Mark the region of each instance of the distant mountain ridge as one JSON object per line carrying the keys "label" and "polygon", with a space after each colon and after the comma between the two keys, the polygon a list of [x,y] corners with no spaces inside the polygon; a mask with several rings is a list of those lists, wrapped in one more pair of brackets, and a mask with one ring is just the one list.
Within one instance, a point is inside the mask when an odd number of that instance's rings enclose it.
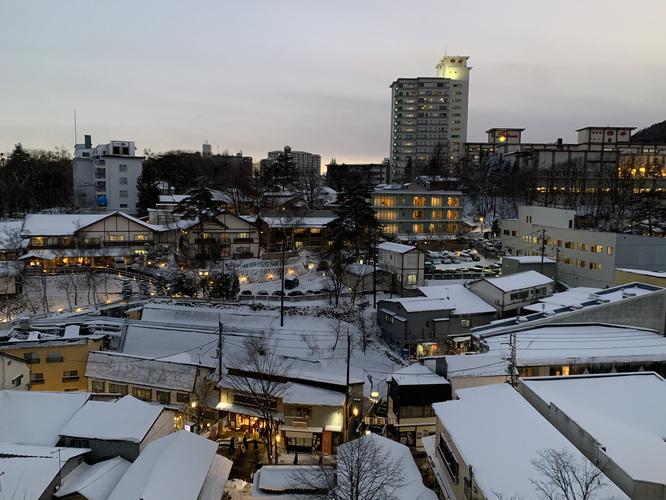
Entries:
{"label": "distant mountain ridge", "polygon": [[631,143],[654,144],[666,144],[666,121],[662,121],[662,122],[654,124],[635,133],[631,138]]}

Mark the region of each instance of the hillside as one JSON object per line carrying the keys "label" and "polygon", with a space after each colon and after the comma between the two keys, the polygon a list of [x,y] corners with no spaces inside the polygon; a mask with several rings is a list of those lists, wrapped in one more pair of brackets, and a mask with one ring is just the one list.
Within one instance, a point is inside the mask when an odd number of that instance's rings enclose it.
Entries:
{"label": "hillside", "polygon": [[655,144],[666,144],[666,121],[662,121],[662,122],[654,124],[646,128],[639,131],[632,136],[631,141],[632,143]]}

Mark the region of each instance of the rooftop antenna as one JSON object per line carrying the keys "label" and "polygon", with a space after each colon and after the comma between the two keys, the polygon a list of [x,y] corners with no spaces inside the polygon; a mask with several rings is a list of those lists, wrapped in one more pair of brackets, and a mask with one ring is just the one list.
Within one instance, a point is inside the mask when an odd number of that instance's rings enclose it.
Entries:
{"label": "rooftop antenna", "polygon": [[445,57],[447,56],[448,48],[448,44],[445,44]]}
{"label": "rooftop antenna", "polygon": [[74,107],[74,125],[75,139],[74,143],[76,146],[77,140],[77,123],[76,110]]}

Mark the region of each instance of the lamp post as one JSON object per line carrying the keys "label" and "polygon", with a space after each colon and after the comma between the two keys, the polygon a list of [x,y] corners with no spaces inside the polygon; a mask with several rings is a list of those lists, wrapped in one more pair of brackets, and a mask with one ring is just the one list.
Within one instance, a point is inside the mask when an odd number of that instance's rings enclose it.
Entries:
{"label": "lamp post", "polygon": [[281,290],[280,321],[280,326],[283,327],[284,325],[284,298],[285,292],[284,294],[285,282],[285,243],[283,240],[282,244],[281,257]]}

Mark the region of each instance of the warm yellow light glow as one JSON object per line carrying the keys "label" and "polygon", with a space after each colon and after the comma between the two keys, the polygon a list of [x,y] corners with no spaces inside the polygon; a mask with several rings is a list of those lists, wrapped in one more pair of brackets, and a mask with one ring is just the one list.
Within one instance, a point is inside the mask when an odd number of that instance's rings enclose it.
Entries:
{"label": "warm yellow light glow", "polygon": [[280,436],[278,433],[275,438],[276,442],[279,442],[280,440]]}
{"label": "warm yellow light glow", "polygon": [[196,401],[192,401],[191,403],[191,407],[194,408],[196,408],[197,404],[197,402]]}
{"label": "warm yellow light glow", "polygon": [[57,312],[61,313],[62,311],[63,313],[63,309],[61,307],[60,310],[59,308]]}
{"label": "warm yellow light glow", "polygon": [[353,410],[353,412],[354,416],[358,416],[359,411],[358,408],[354,407]]}
{"label": "warm yellow light glow", "polygon": [[372,393],[371,391],[371,397],[375,398],[379,396],[379,393],[377,391],[373,391]]}
{"label": "warm yellow light glow", "polygon": [[568,376],[569,374],[569,366],[563,366],[562,371],[562,375],[564,376]]}
{"label": "warm yellow light glow", "polygon": [[274,274],[270,273],[268,275],[267,273],[267,278],[269,279],[273,279],[273,275]]}

